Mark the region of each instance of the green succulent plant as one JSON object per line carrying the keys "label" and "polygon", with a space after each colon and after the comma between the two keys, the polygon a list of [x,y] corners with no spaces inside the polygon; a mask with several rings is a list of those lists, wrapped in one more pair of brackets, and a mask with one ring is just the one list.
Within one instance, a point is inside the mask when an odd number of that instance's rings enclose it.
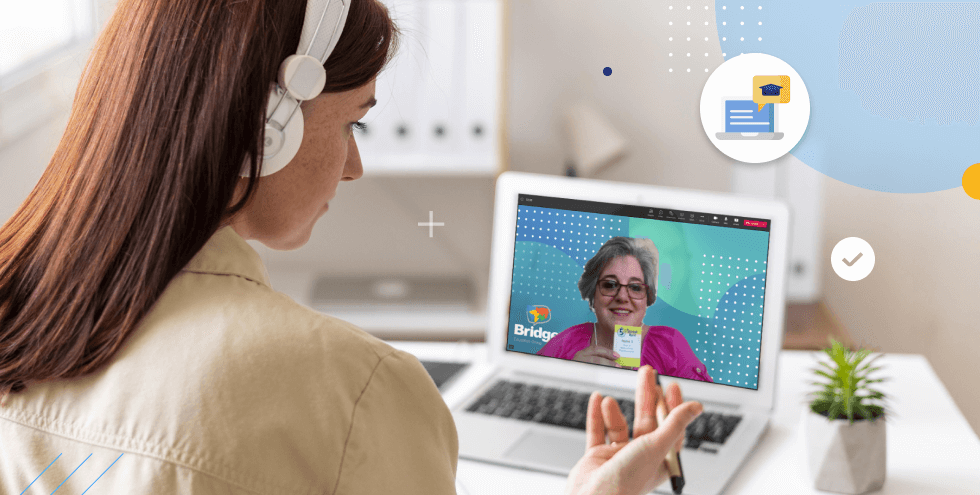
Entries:
{"label": "green succulent plant", "polygon": [[864,362],[871,352],[867,349],[851,351],[838,341],[831,338],[829,347],[822,350],[830,357],[831,362],[819,361],[820,366],[812,370],[827,381],[816,381],[812,383],[823,388],[811,394],[813,398],[809,408],[815,413],[828,416],[828,420],[847,419],[851,425],[856,420],[874,420],[884,415],[883,401],[886,395],[870,386],[886,380],[882,378],[869,378],[870,374],[882,368],[873,364],[881,355]]}

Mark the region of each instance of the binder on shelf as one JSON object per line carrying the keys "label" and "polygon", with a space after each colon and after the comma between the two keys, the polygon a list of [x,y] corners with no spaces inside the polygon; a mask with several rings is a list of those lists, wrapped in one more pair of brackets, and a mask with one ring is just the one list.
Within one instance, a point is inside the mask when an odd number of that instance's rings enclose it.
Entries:
{"label": "binder on shelf", "polygon": [[356,137],[363,164],[367,173],[376,172],[379,168],[386,169],[398,161],[395,157],[417,154],[419,139],[414,129],[417,125],[417,103],[422,73],[415,62],[421,50],[418,37],[422,31],[419,16],[419,2],[415,0],[384,0],[390,15],[403,34],[399,41],[398,51],[393,55],[387,66],[377,77],[375,92],[378,104],[369,111],[363,120],[368,126],[367,131],[357,133]]}
{"label": "binder on shelf", "polygon": [[501,2],[493,0],[469,0],[463,4],[465,8],[465,86],[463,122],[461,127],[464,153],[489,171],[497,171],[499,150],[497,118],[500,92]]}
{"label": "binder on shelf", "polygon": [[385,115],[379,125],[379,130],[385,137],[382,154],[389,158],[388,162],[397,161],[399,157],[417,156],[421,153],[420,96],[426,63],[423,45],[426,31],[423,23],[424,5],[417,0],[395,0],[390,2],[389,11],[402,32],[399,50],[389,67],[379,78],[383,76],[387,84],[386,95],[389,101],[384,110]]}
{"label": "binder on shelf", "polygon": [[421,150],[426,155],[450,155],[458,151],[458,130],[454,124],[454,112],[460,111],[455,92],[457,91],[455,67],[458,32],[456,1],[451,0],[431,0],[427,4],[425,31],[427,65],[424,72],[422,98],[422,109]]}
{"label": "binder on shelf", "polygon": [[382,0],[402,33],[398,51],[375,82],[378,105],[366,114],[367,133],[357,132],[356,137],[366,174],[406,173],[467,175],[495,173],[500,167],[499,105],[501,100],[502,0]]}

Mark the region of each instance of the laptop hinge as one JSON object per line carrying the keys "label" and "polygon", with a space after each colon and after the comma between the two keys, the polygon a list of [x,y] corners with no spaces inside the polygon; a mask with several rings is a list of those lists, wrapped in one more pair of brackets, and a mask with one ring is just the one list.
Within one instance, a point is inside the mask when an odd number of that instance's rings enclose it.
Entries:
{"label": "laptop hinge", "polygon": [[597,387],[597,383],[581,381],[565,378],[558,378],[552,375],[538,374],[532,372],[522,371],[513,371],[512,374],[516,377],[532,378],[538,380],[544,381],[555,384],[555,386],[560,388],[562,384],[569,384],[587,388],[600,388],[604,390],[616,392],[628,396],[633,395],[635,391],[628,389],[606,385]]}
{"label": "laptop hinge", "polygon": [[692,400],[696,400],[702,404],[705,409],[718,410],[733,412],[740,412],[744,409],[739,405],[737,404],[720,402],[708,400],[703,400],[696,398],[689,398]]}
{"label": "laptop hinge", "polygon": [[[529,378],[556,384],[557,387],[561,387],[561,384],[570,384],[583,387],[596,388],[597,384],[590,382],[578,381],[565,378],[559,379],[553,376],[524,371],[512,371],[513,376],[523,378]],[[744,412],[744,408],[737,404],[707,400],[703,400],[693,397],[691,399],[702,403],[705,408],[733,412]],[[611,386],[602,386],[601,388],[608,391],[617,392],[628,397],[636,393],[632,390]]]}

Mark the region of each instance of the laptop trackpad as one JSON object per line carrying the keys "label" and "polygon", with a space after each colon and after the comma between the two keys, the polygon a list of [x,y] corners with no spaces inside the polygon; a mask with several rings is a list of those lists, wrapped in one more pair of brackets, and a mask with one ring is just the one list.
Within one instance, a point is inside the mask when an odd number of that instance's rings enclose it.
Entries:
{"label": "laptop trackpad", "polygon": [[585,447],[584,434],[582,439],[576,439],[530,430],[506,452],[505,457],[529,464],[542,464],[563,468],[567,473],[584,454]]}

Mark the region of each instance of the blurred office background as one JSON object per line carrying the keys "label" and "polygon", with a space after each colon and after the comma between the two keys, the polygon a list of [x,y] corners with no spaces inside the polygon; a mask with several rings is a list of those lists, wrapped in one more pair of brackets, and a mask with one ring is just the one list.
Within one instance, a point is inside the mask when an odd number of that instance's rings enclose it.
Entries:
{"label": "blurred office background", "polygon": [[[766,165],[737,164],[716,150],[705,137],[698,111],[701,88],[713,69],[724,61],[716,35],[712,2],[696,4],[684,43],[660,32],[672,2],[585,2],[571,8],[561,0],[385,0],[406,32],[399,57],[377,87],[378,107],[368,116],[369,134],[360,136],[365,178],[341,186],[328,214],[319,222],[308,245],[294,252],[275,252],[252,242],[267,264],[274,286],[301,302],[347,318],[385,339],[482,339],[490,250],[494,180],[501,169],[563,175],[568,164],[601,179],[783,198],[794,212],[785,346],[817,349],[831,334],[884,352],[925,354],[976,432],[980,430],[980,365],[974,354],[980,346],[980,207],[959,188],[925,194],[889,194],[858,188],[821,175],[790,155]],[[115,0],[38,0],[20,14],[0,18],[0,221],[9,218],[40,177],[64,129],[77,81],[96,33],[114,9]],[[859,236],[875,248],[876,269],[860,282],[843,282],[829,266],[830,251],[841,238]],[[616,141],[593,173],[582,152]],[[603,130],[609,138],[591,144],[569,129],[577,125]],[[429,232],[430,211],[432,221],[445,223]]]}

